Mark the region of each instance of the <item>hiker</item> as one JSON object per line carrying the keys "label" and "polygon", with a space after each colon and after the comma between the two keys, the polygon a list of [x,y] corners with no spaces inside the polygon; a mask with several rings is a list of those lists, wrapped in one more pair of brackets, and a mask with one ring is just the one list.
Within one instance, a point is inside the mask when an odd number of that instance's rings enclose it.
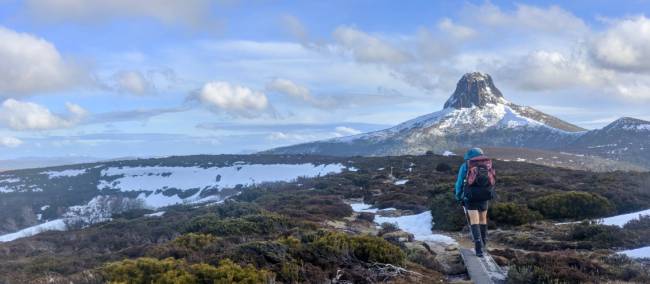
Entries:
{"label": "hiker", "polygon": [[475,252],[478,257],[483,257],[483,249],[487,240],[487,219],[488,201],[492,199],[494,195],[495,173],[493,168],[491,159],[487,158],[480,148],[473,148],[468,150],[464,157],[465,162],[461,166],[459,170],[457,181],[455,185],[455,197],[458,203],[463,206],[466,213],[469,217],[470,227],[475,245]]}

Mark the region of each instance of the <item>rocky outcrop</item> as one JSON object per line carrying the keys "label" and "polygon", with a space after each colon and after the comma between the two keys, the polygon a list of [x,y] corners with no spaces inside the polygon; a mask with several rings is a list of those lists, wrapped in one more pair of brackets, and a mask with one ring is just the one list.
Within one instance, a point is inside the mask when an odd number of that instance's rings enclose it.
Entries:
{"label": "rocky outcrop", "polygon": [[479,72],[474,72],[463,75],[459,81],[454,92],[444,105],[444,108],[454,108],[458,109],[463,108],[469,108],[473,106],[484,107],[488,104],[495,104],[506,103],[501,92],[494,84],[490,75]]}

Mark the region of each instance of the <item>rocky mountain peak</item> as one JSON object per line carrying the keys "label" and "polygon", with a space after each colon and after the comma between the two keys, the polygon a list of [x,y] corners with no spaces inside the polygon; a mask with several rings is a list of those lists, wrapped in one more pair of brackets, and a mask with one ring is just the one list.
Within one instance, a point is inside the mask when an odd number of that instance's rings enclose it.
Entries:
{"label": "rocky mountain peak", "polygon": [[444,108],[454,108],[458,109],[463,108],[468,108],[475,106],[481,108],[489,104],[507,103],[499,89],[495,86],[491,77],[489,74],[478,72],[471,72],[462,76],[458,83],[454,92],[444,105]]}
{"label": "rocky mountain peak", "polygon": [[650,130],[650,121],[647,121],[639,119],[628,117],[622,117],[608,125],[603,129],[606,130],[618,129],[629,130]]}

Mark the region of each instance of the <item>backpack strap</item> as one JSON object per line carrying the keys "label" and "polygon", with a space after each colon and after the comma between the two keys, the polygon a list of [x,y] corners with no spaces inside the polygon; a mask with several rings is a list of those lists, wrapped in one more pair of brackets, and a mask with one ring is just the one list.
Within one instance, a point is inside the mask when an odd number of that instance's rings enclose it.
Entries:
{"label": "backpack strap", "polygon": [[466,162],[465,160],[466,171],[465,176],[463,180],[463,184],[461,189],[464,197],[464,192],[467,185],[467,182],[469,174],[469,160],[467,160]]}

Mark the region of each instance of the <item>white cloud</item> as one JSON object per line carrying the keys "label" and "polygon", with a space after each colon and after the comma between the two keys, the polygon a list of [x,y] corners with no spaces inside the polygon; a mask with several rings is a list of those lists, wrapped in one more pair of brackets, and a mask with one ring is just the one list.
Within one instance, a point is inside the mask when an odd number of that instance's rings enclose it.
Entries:
{"label": "white cloud", "polygon": [[19,139],[18,138],[5,136],[6,137],[0,137],[0,146],[4,147],[13,148],[17,147],[23,144],[23,141]]}
{"label": "white cloud", "polygon": [[626,81],[622,80],[613,85],[614,90],[624,98],[633,101],[650,101],[650,82],[646,79],[642,79],[636,78],[636,80],[632,79],[633,80]]}
{"label": "white cloud", "polygon": [[450,36],[456,38],[460,40],[465,40],[470,39],[476,36],[477,32],[472,28],[454,23],[450,18],[445,18],[439,22],[438,27],[441,30],[445,32]]}
{"label": "white cloud", "polygon": [[270,81],[266,86],[267,91],[273,91],[283,93],[295,98],[305,101],[309,101],[314,100],[310,93],[309,89],[303,86],[297,84],[290,80],[281,78],[277,78]]}
{"label": "white cloud", "polygon": [[124,0],[28,0],[26,4],[28,11],[39,20],[58,21],[92,22],[109,21],[116,18],[143,17],[152,18],[167,24],[179,24],[193,28],[210,27],[209,14],[214,2],[210,0],[140,0],[136,1]]}
{"label": "white cloud", "polygon": [[137,95],[145,95],[151,92],[154,88],[152,82],[147,78],[139,71],[123,71],[119,72],[115,75],[115,79],[117,84],[117,88],[119,91],[131,93]]}
{"label": "white cloud", "polygon": [[339,126],[335,128],[337,136],[347,136],[354,135],[362,133],[362,131],[349,127],[343,126]]}
{"label": "white cloud", "polygon": [[79,69],[64,60],[64,59],[53,44],[43,39],[29,34],[17,32],[0,26],[0,96],[8,94],[30,94],[36,92],[59,90],[79,83],[84,79]]}
{"label": "white cloud", "polygon": [[486,27],[490,27],[503,28],[511,31],[528,32],[542,32],[554,35],[579,35],[589,31],[589,29],[582,19],[563,9],[557,6],[541,7],[521,4],[517,4],[515,9],[511,11],[505,11],[490,2],[487,2],[481,5],[476,5],[468,4],[461,14],[467,22],[475,22]]}
{"label": "white cloud", "polygon": [[614,21],[612,25],[605,31],[597,35],[591,43],[591,54],[597,63],[607,68],[625,71],[633,71],[650,72],[650,20],[644,16],[637,17]]}
{"label": "white cloud", "polygon": [[251,89],[247,87],[236,85],[227,82],[218,81],[206,83],[199,92],[197,98],[204,104],[216,111],[222,111],[236,117],[246,117],[250,118],[260,116],[269,111],[270,104],[265,94]]}
{"label": "white cloud", "polygon": [[352,27],[344,26],[340,26],[333,32],[333,36],[337,43],[341,45],[345,49],[351,52],[354,58],[360,62],[369,63],[399,63],[407,61],[409,57],[407,54],[383,40],[379,38]]}
{"label": "white cloud", "polygon": [[531,90],[541,90],[560,89],[579,86],[588,87],[599,87],[605,85],[609,82],[609,74],[591,66],[582,58],[567,56],[561,53],[552,51],[539,50],[520,57],[514,57],[502,67],[496,71],[499,76],[507,80],[522,89]]}
{"label": "white cloud", "polygon": [[69,113],[65,115],[58,115],[53,113],[45,107],[31,102],[23,102],[12,99],[6,99],[0,107],[0,122],[10,128],[16,130],[45,130],[72,127],[78,123],[87,115],[87,111],[78,105],[70,103],[66,103],[66,107]]}

